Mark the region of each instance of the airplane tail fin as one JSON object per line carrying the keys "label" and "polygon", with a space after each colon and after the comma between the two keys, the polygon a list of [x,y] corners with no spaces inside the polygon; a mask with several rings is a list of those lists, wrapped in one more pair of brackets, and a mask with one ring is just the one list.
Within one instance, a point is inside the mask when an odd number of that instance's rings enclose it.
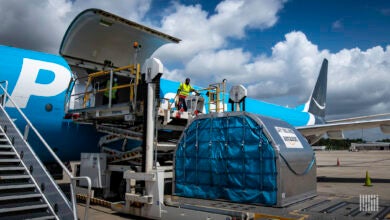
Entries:
{"label": "airplane tail fin", "polygon": [[305,105],[303,111],[309,112],[316,116],[323,117],[321,118],[325,117],[326,102],[327,84],[328,59],[324,59],[322,63],[322,64],[318,78],[312,93],[309,100],[308,101]]}

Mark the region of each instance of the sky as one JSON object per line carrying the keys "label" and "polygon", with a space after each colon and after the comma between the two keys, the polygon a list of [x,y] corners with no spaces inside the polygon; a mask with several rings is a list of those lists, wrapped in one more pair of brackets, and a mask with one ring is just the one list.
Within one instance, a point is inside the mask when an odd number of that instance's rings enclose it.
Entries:
{"label": "sky", "polygon": [[[181,43],[165,45],[153,54],[164,63],[164,78],[178,80],[189,76],[193,84],[204,86],[227,79],[228,85],[243,84],[248,90],[248,96],[273,103],[291,107],[304,103],[309,97],[318,75],[321,63],[324,58],[329,59],[327,103],[327,119],[335,119],[390,112],[390,1],[384,0],[369,1],[363,0],[321,0],[317,1],[301,0],[227,0],[223,1],[209,0],[117,0],[113,1],[99,0],[0,0],[0,44],[57,54],[61,40],[68,26],[77,14],[88,8],[99,8],[156,29],[181,39]],[[365,137],[377,130],[355,132],[357,137]]]}

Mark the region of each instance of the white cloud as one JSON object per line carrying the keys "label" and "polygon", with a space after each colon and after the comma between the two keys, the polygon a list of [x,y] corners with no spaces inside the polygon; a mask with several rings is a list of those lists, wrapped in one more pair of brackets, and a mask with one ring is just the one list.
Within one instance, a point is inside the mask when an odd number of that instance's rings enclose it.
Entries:
{"label": "white cloud", "polygon": [[183,41],[178,45],[168,44],[159,49],[157,56],[162,58],[166,62],[178,60],[187,60],[194,56],[198,52],[216,48],[218,48],[224,43],[224,39],[220,36],[214,33],[212,29],[208,24],[207,13],[201,9],[200,5],[190,6],[186,6],[175,4],[175,12],[167,17],[163,18],[161,29],[165,32],[182,39]]}
{"label": "white cloud", "polygon": [[[263,98],[267,98],[274,97],[278,95],[286,95],[300,97],[292,103],[293,106],[301,103],[308,98],[317,78],[321,63],[323,58],[329,59],[328,84],[328,113],[332,117],[351,115],[363,115],[387,112],[390,107],[390,99],[387,97],[390,92],[390,79],[389,75],[390,63],[390,45],[385,48],[377,46],[364,51],[357,48],[347,50],[347,48],[336,53],[330,53],[327,50],[319,51],[316,45],[307,40],[306,36],[301,32],[292,32],[286,35],[286,40],[278,43],[273,47],[272,54],[270,57],[263,56],[250,63],[245,64],[247,71],[237,76],[235,82],[241,78],[248,88],[248,92],[252,97]],[[252,82],[247,80],[252,78]]]}
{"label": "white cloud", "polygon": [[[60,43],[67,28],[70,23],[78,13],[88,8],[100,8],[125,17],[129,19],[140,20],[149,9],[151,0],[117,0],[114,4],[109,1],[78,0],[74,1],[64,0],[55,0],[23,1],[22,0],[14,1],[0,0],[0,18],[2,22],[0,24],[0,34],[1,44],[19,47],[27,49],[42,51],[52,53],[58,53]],[[130,10],[135,8],[138,10]]]}
{"label": "white cloud", "polygon": [[348,50],[344,49],[332,55],[329,64],[329,69],[330,73],[329,77],[330,83],[328,84],[329,96],[329,100],[332,105],[329,114],[356,113],[362,114],[387,112],[390,107],[390,100],[387,95],[390,94],[390,79],[389,75],[390,63],[390,45],[385,48],[377,46],[363,51],[357,48]]}
{"label": "white cloud", "polygon": [[[272,49],[272,55],[269,57],[260,57],[248,66],[255,66],[251,70],[251,75],[255,75],[256,82],[248,83],[248,93],[257,98],[269,98],[278,95],[293,95],[298,97],[298,101],[302,102],[309,94],[316,79],[322,60],[328,56],[328,51],[318,51],[317,46],[311,43],[302,32],[291,32],[285,35],[286,40],[282,42],[278,42]],[[289,104],[298,104],[297,102]]]}
{"label": "white cloud", "polygon": [[[335,53],[324,50],[319,50],[317,45],[311,42],[304,33],[297,31],[286,33],[285,40],[275,44],[270,55],[253,54],[239,47],[232,47],[230,39],[245,40],[247,30],[262,30],[274,26],[278,19],[278,12],[282,9],[284,1],[262,0],[227,0],[219,3],[212,14],[204,11],[200,5],[185,6],[175,2],[170,9],[163,9],[168,12],[161,22],[160,30],[183,40],[179,45],[168,44],[156,53],[166,66],[165,78],[180,80],[188,76],[194,79],[193,82],[204,86],[210,83],[227,79],[229,84],[243,83],[247,88],[251,97],[263,99],[286,95],[297,97],[289,106],[300,104],[308,98],[313,87],[323,58],[329,58],[328,92],[328,113],[335,118],[343,114],[358,115],[386,112],[390,109],[390,79],[389,75],[390,63],[390,45],[385,48],[377,46],[364,51],[358,48],[341,50]],[[151,0],[118,0],[113,4],[107,1],[78,0],[73,2],[68,0],[16,1],[0,0],[0,39],[3,44],[53,53],[57,53],[61,39],[68,25],[76,14],[87,8],[99,8],[138,22],[143,20],[150,7]],[[333,27],[342,27],[342,20],[334,22]]]}
{"label": "white cloud", "polygon": [[335,30],[340,30],[344,28],[344,26],[342,20],[338,20],[332,23],[332,29]]}
{"label": "white cloud", "polygon": [[277,13],[283,6],[282,1],[268,0],[228,0],[220,2],[217,6],[215,13],[211,15],[202,9],[200,5],[190,6],[186,6],[178,4],[174,4],[174,8],[173,13],[168,15],[163,18],[161,28],[164,32],[169,33],[184,40],[178,45],[169,44],[164,46],[157,51],[156,55],[163,58],[165,62],[170,62],[173,60],[184,60],[186,63],[199,53],[204,52],[209,50],[214,51],[226,48],[229,38],[235,38],[239,39],[244,37],[245,30],[250,29],[262,29],[270,27],[276,23],[277,19]]}
{"label": "white cloud", "polygon": [[[151,0],[115,0],[115,2],[103,0],[98,1],[94,0],[77,0],[73,2],[72,8],[75,15],[84,10],[90,8],[97,8],[102,9],[109,12],[133,21],[138,21],[142,20],[146,12],[148,12],[150,8]],[[60,1],[62,0],[57,0]]]}
{"label": "white cloud", "polygon": [[[184,59],[182,64],[185,68],[173,70],[175,80],[190,76],[195,79],[196,83],[204,86],[211,82],[219,81],[226,78],[230,84],[244,84],[248,89],[248,96],[260,99],[282,96],[298,97],[290,101],[289,106],[301,104],[308,99],[316,81],[322,61],[326,57],[329,61],[328,86],[328,114],[331,118],[355,115],[363,115],[387,112],[390,107],[390,100],[388,96],[390,92],[390,79],[388,71],[390,67],[390,46],[383,48],[379,46],[363,51],[357,48],[349,49],[344,49],[336,53],[331,53],[327,50],[319,50],[318,46],[309,41],[304,33],[298,31],[294,31],[285,35],[285,41],[276,43],[272,50],[272,54],[268,56],[262,55],[256,57],[240,48],[213,50],[208,50],[196,53],[192,58]],[[170,78],[170,72],[166,75]]]}
{"label": "white cloud", "polygon": [[210,24],[216,32],[223,36],[234,37],[244,37],[244,33],[246,29],[250,28],[259,29],[263,29],[268,28],[272,26],[276,23],[277,19],[277,13],[283,6],[281,1],[267,0],[249,0],[245,1],[233,0],[226,0],[217,5],[216,10],[216,15],[213,15],[210,19]]}
{"label": "white cloud", "polygon": [[183,78],[183,76],[180,70],[176,69],[171,70],[165,66],[164,67],[164,73],[163,78],[168,79],[174,81],[180,81],[181,79],[186,79],[184,78],[188,77],[190,76],[186,76]]}
{"label": "white cloud", "polygon": [[222,50],[215,52],[203,52],[199,53],[192,59],[186,64],[185,72],[191,74],[195,80],[193,82],[205,82],[205,78],[211,83],[215,82],[220,81],[224,78],[227,78],[233,82],[239,83],[242,80],[235,80],[242,78],[237,76],[247,72],[241,68],[248,63],[251,55],[242,51],[242,49],[238,48],[237,49],[227,50]]}
{"label": "white cloud", "polygon": [[3,1],[0,2],[0,18],[2,21],[0,25],[0,37],[2,44],[49,52],[57,52],[60,39],[65,31],[66,27],[64,20],[66,19],[66,14],[70,12],[71,5],[69,2],[60,0],[56,1]]}

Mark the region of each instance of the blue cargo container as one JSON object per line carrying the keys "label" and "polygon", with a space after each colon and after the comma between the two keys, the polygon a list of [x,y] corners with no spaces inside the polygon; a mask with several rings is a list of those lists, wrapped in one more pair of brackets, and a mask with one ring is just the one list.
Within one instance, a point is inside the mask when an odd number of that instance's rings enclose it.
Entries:
{"label": "blue cargo container", "polygon": [[181,137],[175,155],[175,163],[174,194],[178,196],[216,200],[226,200],[231,202],[260,204],[270,206],[284,206],[316,195],[316,174],[314,153],[305,139],[295,128],[283,121],[243,112],[231,112],[227,113],[216,113],[199,116],[186,128]]}

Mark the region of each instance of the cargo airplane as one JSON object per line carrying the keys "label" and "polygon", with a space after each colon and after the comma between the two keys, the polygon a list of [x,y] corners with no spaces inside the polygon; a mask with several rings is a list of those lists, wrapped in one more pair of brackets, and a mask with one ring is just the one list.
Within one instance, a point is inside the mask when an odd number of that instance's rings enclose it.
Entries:
{"label": "cargo airplane", "polygon": [[[60,50],[61,56],[0,45],[0,81],[17,105],[23,111],[38,130],[63,161],[80,160],[80,152],[97,152],[98,134],[93,126],[87,124],[75,123],[70,119],[65,119],[64,101],[67,94],[69,83],[73,79],[103,68],[106,60],[110,60],[115,67],[128,65],[129,61],[128,57],[134,49],[129,46],[129,42],[140,42],[143,46],[134,58],[141,64],[155,52],[158,48],[167,43],[179,43],[179,39],[173,37],[98,9],[90,9],[79,14],[71,24],[63,39]],[[325,122],[327,74],[328,61],[324,59],[317,82],[311,95],[306,103],[295,108],[284,107],[249,98],[246,99],[246,111],[284,120],[296,127],[307,139],[311,144],[326,134],[331,138],[341,138],[343,130],[380,127],[383,132],[390,133],[390,119],[377,119],[373,116],[347,119],[329,122]],[[175,94],[180,82],[161,79],[160,86],[160,96],[169,99]],[[23,119],[19,118],[14,106],[8,101],[4,106],[19,129],[24,129]],[[33,146],[44,162],[49,157],[38,147]]]}

